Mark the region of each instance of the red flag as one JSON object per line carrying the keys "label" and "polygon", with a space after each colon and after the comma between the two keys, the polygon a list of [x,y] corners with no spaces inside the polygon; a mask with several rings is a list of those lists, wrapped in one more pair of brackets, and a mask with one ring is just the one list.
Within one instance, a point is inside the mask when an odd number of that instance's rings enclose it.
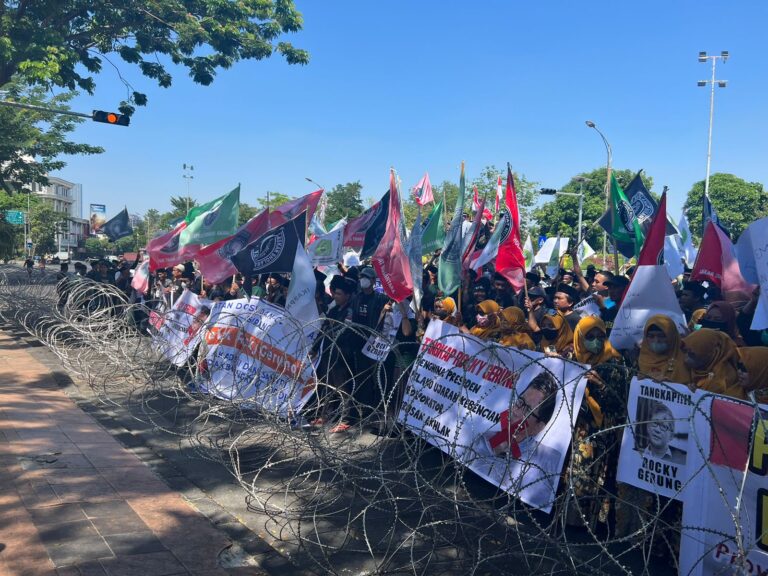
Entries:
{"label": "red flag", "polygon": [[666,228],[666,191],[662,195],[658,208],[650,226],[638,259],[638,265],[664,265],[664,248]]}
{"label": "red flag", "polygon": [[360,215],[348,221],[344,230],[343,246],[358,250],[364,247],[366,232],[371,225],[378,220],[382,207],[382,201],[380,200],[365,211]]}
{"label": "red flag", "polygon": [[742,277],[738,261],[735,254],[735,249],[731,241],[721,228],[710,220],[707,224],[702,241],[690,278],[699,281],[708,281],[720,287],[721,291],[742,291],[750,294],[755,287],[750,284]]}
{"label": "red flag", "polygon": [[200,249],[200,245],[186,245],[179,249],[180,234],[186,227],[186,222],[182,221],[175,229],[150,241],[147,248],[150,260],[150,272],[188,261],[192,260],[197,254]]}
{"label": "red flag", "polygon": [[200,269],[204,277],[214,283],[220,283],[237,273],[237,270],[229,259],[236,254],[253,240],[267,232],[270,228],[270,222],[271,218],[269,213],[266,209],[249,220],[232,235],[217,242],[206,246],[201,249],[197,256]]}
{"label": "red flag", "polygon": [[505,197],[505,201],[499,213],[500,219],[497,225],[503,227],[496,263],[496,270],[507,279],[516,291],[523,288],[526,265],[520,236],[519,213],[512,171],[508,164],[508,170]]}
{"label": "red flag", "polygon": [[270,227],[275,227],[294,219],[302,212],[306,210],[307,214],[306,219],[307,224],[311,221],[321,197],[323,193],[323,188],[297,199],[285,203],[275,208],[271,209],[269,219]]}
{"label": "red flag", "polygon": [[385,293],[396,302],[400,302],[413,294],[413,283],[408,256],[402,244],[400,220],[400,200],[394,176],[394,170],[390,175],[390,192],[389,211],[386,229],[383,237],[372,257],[372,263],[380,280]]}

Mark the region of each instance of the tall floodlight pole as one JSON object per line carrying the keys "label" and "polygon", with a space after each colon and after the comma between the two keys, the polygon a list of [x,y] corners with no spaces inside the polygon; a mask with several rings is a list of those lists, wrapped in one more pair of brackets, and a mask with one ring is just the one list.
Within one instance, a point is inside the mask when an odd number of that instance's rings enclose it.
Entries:
{"label": "tall floodlight pole", "polygon": [[[589,128],[593,129],[598,133],[602,140],[606,149],[607,155],[605,194],[605,206],[610,215],[610,220],[611,230],[615,229],[614,217],[614,210],[609,210],[610,204],[611,177],[612,171],[612,149],[604,134],[600,130],[593,121],[588,120],[584,122]],[[607,232],[604,232],[603,245],[603,262],[605,265],[607,248]],[[614,245],[614,259],[615,271],[618,275],[619,264],[618,266],[618,252]]]}
{"label": "tall floodlight pole", "polygon": [[194,177],[191,172],[194,170],[194,165],[184,163],[183,166],[184,171],[183,176],[186,182],[187,191],[186,202],[186,207],[187,213],[189,213],[190,205],[189,207],[190,195],[190,182]]}
{"label": "tall floodlight pole", "polygon": [[704,198],[709,198],[709,190],[712,138],[714,106],[715,84],[722,88],[727,87],[727,80],[716,80],[716,63],[719,58],[724,64],[729,58],[729,51],[723,51],[718,55],[707,55],[707,52],[699,52],[698,61],[704,63],[711,59],[711,76],[710,80],[701,80],[697,82],[697,86],[703,87],[710,83],[710,104],[706,171]]}

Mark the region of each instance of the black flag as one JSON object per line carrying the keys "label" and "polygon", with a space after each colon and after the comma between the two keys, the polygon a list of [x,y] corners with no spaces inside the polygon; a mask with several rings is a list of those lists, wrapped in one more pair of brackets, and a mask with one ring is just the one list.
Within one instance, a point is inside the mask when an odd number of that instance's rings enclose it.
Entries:
{"label": "black flag", "polygon": [[288,273],[292,271],[298,245],[304,245],[306,229],[306,211],[304,211],[295,218],[270,230],[257,238],[229,259],[239,271],[246,276],[255,277],[260,274],[273,273]]}
{"label": "black flag", "polygon": [[366,230],[363,246],[361,250],[360,257],[361,261],[373,255],[381,241],[385,233],[388,219],[389,209],[390,192],[388,190],[380,200],[378,211],[374,216],[370,224]]}
{"label": "black flag", "polygon": [[113,242],[124,237],[130,236],[134,233],[128,215],[127,208],[124,208],[121,212],[108,221],[101,227],[100,232],[106,235],[109,240]]}
{"label": "black flag", "polygon": [[[642,168],[624,190],[627,199],[630,203],[644,236],[647,237],[652,221],[658,210],[658,204],[645,186],[641,178]],[[635,256],[635,247],[633,243],[617,242],[619,252],[628,258]],[[610,211],[606,211],[597,223],[607,231],[610,236],[612,232]],[[667,222],[666,227],[666,235],[671,235],[678,232],[671,223]]]}

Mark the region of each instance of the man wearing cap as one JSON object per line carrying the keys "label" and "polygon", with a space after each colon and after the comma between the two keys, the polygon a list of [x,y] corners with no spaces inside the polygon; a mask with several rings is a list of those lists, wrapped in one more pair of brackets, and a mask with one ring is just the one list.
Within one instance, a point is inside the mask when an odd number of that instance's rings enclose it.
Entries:
{"label": "man wearing cap", "polygon": [[685,315],[688,322],[690,322],[692,314],[697,310],[706,308],[706,304],[704,301],[704,296],[706,291],[703,285],[699,282],[687,280],[683,284],[683,288],[678,298],[679,304]]}

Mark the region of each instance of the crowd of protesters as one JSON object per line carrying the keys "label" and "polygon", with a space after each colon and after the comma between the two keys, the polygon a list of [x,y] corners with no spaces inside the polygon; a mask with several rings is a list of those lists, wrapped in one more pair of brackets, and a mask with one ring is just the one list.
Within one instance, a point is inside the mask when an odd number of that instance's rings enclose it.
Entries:
{"label": "crowd of protesters", "polygon": [[[583,270],[574,251],[569,252],[572,269],[560,268],[554,277],[546,276],[544,265],[525,274],[525,289],[516,292],[504,276],[496,272],[492,262],[483,267],[481,275],[467,270],[461,290],[443,295],[438,286],[439,251],[423,262],[421,306],[414,310],[409,299],[397,304],[384,294],[373,267],[359,261],[354,253],[334,270],[316,271],[316,303],[323,322],[310,354],[316,361],[320,386],[314,402],[305,410],[308,427],[323,427],[331,433],[342,433],[361,423],[379,422],[382,430],[391,431],[409,372],[416,359],[422,335],[432,320],[444,321],[481,340],[570,359],[586,366],[588,384],[576,422],[566,485],[573,487],[575,497],[564,515],[568,523],[583,524],[585,518],[592,530],[628,534],[636,529],[637,509],[650,504],[636,503],[648,494],[617,484],[615,477],[630,380],[636,375],[744,399],[755,393],[763,402],[768,384],[768,331],[751,331],[759,293],[723,293],[714,285],[689,280],[687,273],[672,281],[689,328],[682,334],[670,318],[660,315],[648,319],[640,346],[616,351],[608,338],[633,272],[632,267],[623,274],[588,266]],[[148,294],[140,295],[131,287],[131,276],[139,262],[119,261],[114,267],[105,261],[94,262],[89,272],[83,264],[75,264],[74,276],[116,286],[132,301],[143,301],[148,309],[169,310],[186,289],[216,302],[258,295],[276,306],[285,306],[291,275],[272,274],[250,279],[235,274],[227,283],[212,284],[205,280],[190,261],[153,273]],[[392,350],[384,360],[364,354],[365,343],[376,336],[389,340]],[[73,279],[62,264],[60,287]],[[667,514],[679,513],[679,508],[669,505]]]}

